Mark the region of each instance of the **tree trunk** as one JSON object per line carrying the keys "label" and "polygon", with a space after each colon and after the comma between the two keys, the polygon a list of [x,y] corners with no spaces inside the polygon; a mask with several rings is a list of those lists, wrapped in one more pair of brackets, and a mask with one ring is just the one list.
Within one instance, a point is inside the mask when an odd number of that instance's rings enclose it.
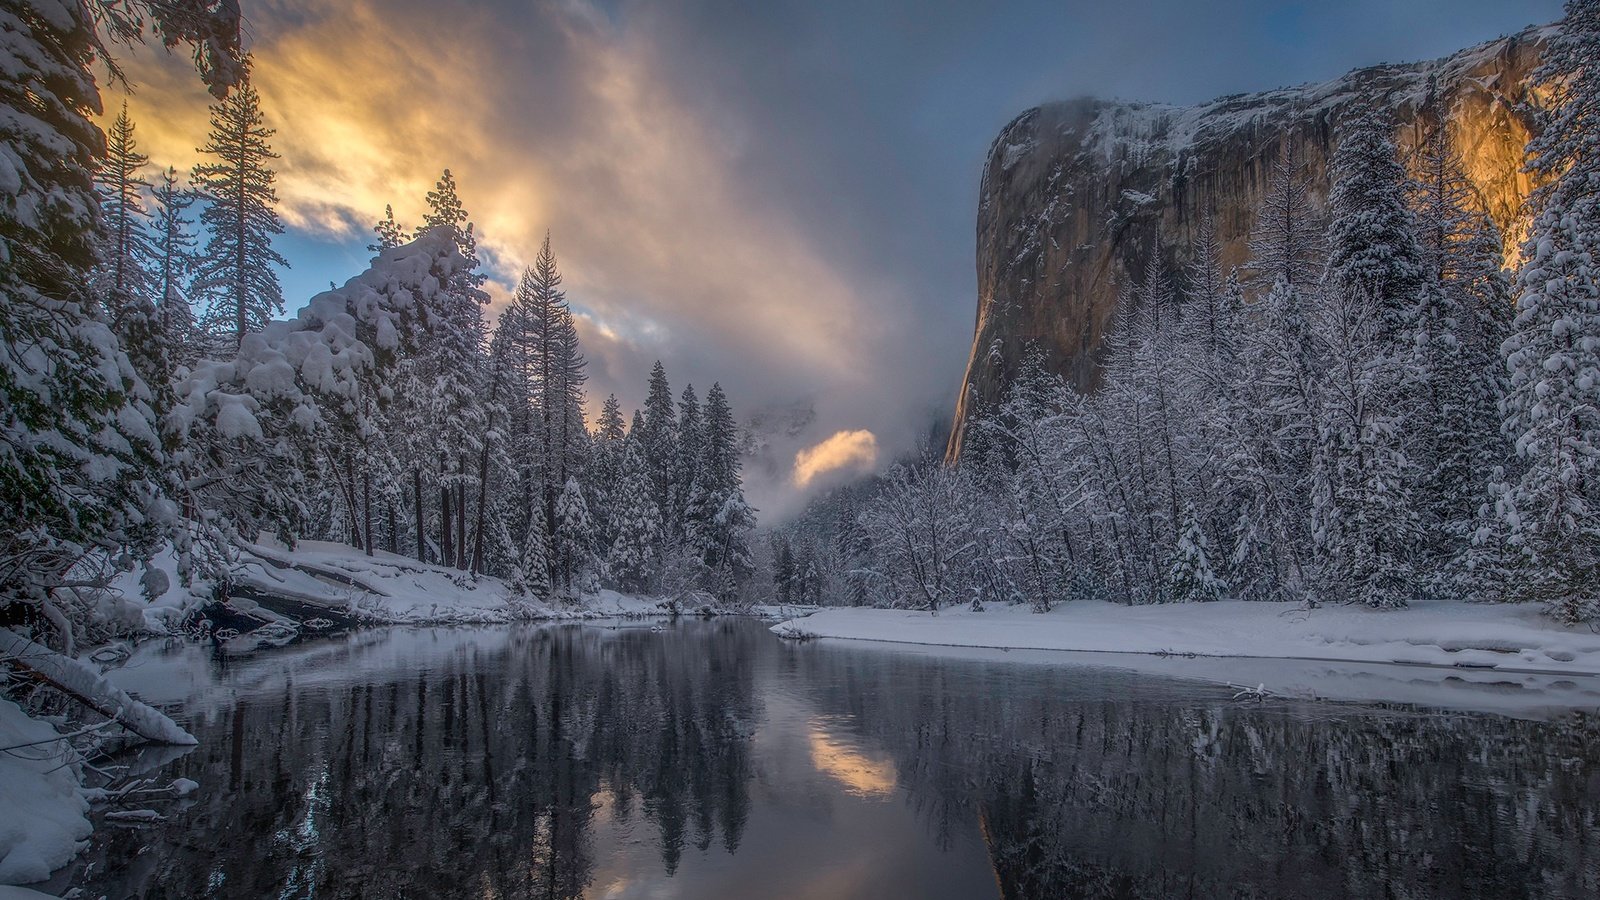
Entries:
{"label": "tree trunk", "polygon": [[365,537],[364,539],[366,555],[370,557],[374,555],[373,530],[373,521],[371,481],[372,481],[370,469],[366,469],[363,473],[363,497]]}
{"label": "tree trunk", "polygon": [[490,453],[489,442],[487,432],[493,430],[493,416],[492,412],[488,417],[480,455],[478,477],[478,490],[471,571],[474,577],[482,573],[485,520],[487,476]]}
{"label": "tree trunk", "polygon": [[453,561],[451,518],[451,494],[447,479],[448,474],[447,457],[440,455],[440,508],[441,512],[440,529],[440,565],[450,566]]}
{"label": "tree trunk", "polygon": [[456,567],[463,570],[467,568],[466,527],[467,510],[464,477],[466,472],[467,458],[466,453],[458,455],[458,468],[456,526],[457,531],[456,550],[457,556]]}
{"label": "tree trunk", "polygon": [[424,527],[422,480],[420,470],[420,465],[413,467],[414,519],[416,546],[416,557],[419,562],[426,562]]}

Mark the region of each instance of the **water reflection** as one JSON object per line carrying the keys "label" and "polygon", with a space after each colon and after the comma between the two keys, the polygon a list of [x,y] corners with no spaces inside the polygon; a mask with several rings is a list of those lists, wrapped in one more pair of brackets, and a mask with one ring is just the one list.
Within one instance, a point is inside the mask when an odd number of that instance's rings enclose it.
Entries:
{"label": "water reflection", "polygon": [[184,685],[202,747],[160,769],[202,783],[189,805],[152,830],[103,829],[83,863],[60,879],[112,897],[534,897],[729,896],[1124,897],[1425,896],[1582,897],[1600,894],[1600,725],[1581,713],[1552,722],[1309,704],[1235,705],[1222,690],[1105,670],[954,661],[829,645],[783,646],[754,622],[726,621],[664,628],[399,631],[233,664],[209,685]]}

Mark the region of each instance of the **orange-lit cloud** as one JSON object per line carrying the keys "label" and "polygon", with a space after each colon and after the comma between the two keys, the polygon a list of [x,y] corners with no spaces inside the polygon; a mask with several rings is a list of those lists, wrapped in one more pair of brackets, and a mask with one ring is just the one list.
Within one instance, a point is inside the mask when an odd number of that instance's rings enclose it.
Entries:
{"label": "orange-lit cloud", "polygon": [[[401,225],[415,226],[425,209],[425,196],[446,166],[453,171],[491,271],[490,292],[500,304],[549,229],[590,362],[591,408],[613,391],[628,408],[640,403],[651,362],[664,360],[675,392],[692,381],[703,396],[711,381],[721,380],[742,420],[770,405],[810,402],[818,411],[816,426],[772,439],[780,461],[844,423],[870,417],[904,443],[907,420],[926,415],[925,405],[891,424],[881,402],[914,378],[882,349],[899,336],[908,295],[880,273],[853,272],[825,249],[815,227],[751,165],[752,155],[787,143],[781,134],[760,133],[725,104],[666,75],[678,57],[656,43],[650,6],[629,7],[632,25],[580,3],[455,5],[446,16],[425,0],[360,0],[331,4],[308,0],[264,0],[246,6],[253,74],[276,150],[280,212],[299,240],[324,241],[339,271],[314,268],[291,252],[291,283],[313,287],[350,277],[364,264],[371,225],[391,203]],[[146,47],[122,60],[136,90],[127,98],[143,149],[156,165],[191,169],[206,138],[208,97],[184,58]],[[751,469],[751,499],[766,515],[794,507],[796,486],[835,465],[819,455],[805,479]],[[306,299],[303,287],[285,298],[291,312]],[[113,115],[122,97],[113,90],[106,106]]]}
{"label": "orange-lit cloud", "polygon": [[869,470],[877,461],[879,448],[876,436],[869,430],[838,431],[821,442],[798,452],[794,458],[793,481],[798,487],[804,487],[823,474],[840,470],[859,471]]}

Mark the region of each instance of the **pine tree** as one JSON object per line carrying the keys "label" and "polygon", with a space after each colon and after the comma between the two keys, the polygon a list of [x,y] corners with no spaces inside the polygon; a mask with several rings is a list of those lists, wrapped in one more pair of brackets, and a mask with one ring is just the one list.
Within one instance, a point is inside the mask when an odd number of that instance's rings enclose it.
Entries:
{"label": "pine tree", "polygon": [[612,508],[613,524],[616,535],[609,552],[609,565],[612,578],[621,590],[640,593],[650,590],[659,567],[662,523],[654,498],[654,484],[635,432],[628,439],[623,458],[622,482]]}
{"label": "pine tree", "polygon": [[144,207],[143,193],[150,186],[142,174],[149,157],[138,151],[133,125],[125,103],[107,134],[106,152],[96,173],[105,228],[104,248],[101,257],[101,284],[113,317],[118,317],[133,298],[151,300],[151,271],[156,253],[148,234],[149,216]]}
{"label": "pine tree", "polygon": [[680,398],[677,425],[678,442],[672,477],[673,502],[667,522],[668,526],[687,533],[695,527],[689,520],[692,497],[699,485],[699,472],[704,452],[706,437],[700,402],[692,384],[686,386]]}
{"label": "pine tree", "polygon": [[532,519],[522,542],[520,554],[508,585],[514,595],[525,600],[548,601],[554,596],[550,568],[551,549],[549,537],[545,530],[543,519],[537,516]]}
{"label": "pine tree", "polygon": [[590,568],[594,550],[594,528],[583,492],[576,477],[568,477],[556,504],[557,530],[554,540],[557,581],[563,588],[573,588],[582,585],[582,575]]}
{"label": "pine tree", "polygon": [[154,272],[154,294],[158,309],[159,324],[174,365],[190,365],[198,356],[200,337],[194,312],[189,300],[187,287],[188,273],[197,265],[196,238],[190,231],[186,212],[196,199],[193,193],[178,186],[177,171],[169,166],[154,189],[155,209],[153,226],[155,259]]}
{"label": "pine tree", "polygon": [[367,245],[368,252],[378,253],[397,247],[406,242],[406,234],[404,229],[397,224],[391,204],[386,204],[384,217],[377,222],[372,229],[377,238],[377,242]]}
{"label": "pine tree", "polygon": [[[8,64],[0,69],[0,108],[17,114],[0,117],[0,157],[5,158],[8,184],[0,198],[0,345],[32,351],[0,354],[0,446],[0,505],[18,526],[0,535],[0,597],[41,601],[80,557],[95,550],[148,552],[161,516],[153,481],[161,453],[139,376],[96,311],[98,300],[85,292],[96,260],[94,240],[100,220],[92,179],[102,138],[88,116],[101,107],[90,66],[105,56],[91,6],[22,0],[0,9],[0,33],[5,34]],[[225,93],[237,76],[237,9],[218,11],[192,0],[166,4],[130,3],[138,18],[107,21],[112,38],[132,42],[146,24],[166,42],[198,46],[196,59],[214,92]]]}
{"label": "pine tree", "polygon": [[615,537],[611,512],[619,488],[625,435],[625,423],[616,394],[609,394],[604,402],[596,430],[591,439],[590,483],[593,500],[591,507],[598,547],[605,548],[610,546]]}
{"label": "pine tree", "polygon": [[1345,116],[1331,168],[1328,289],[1363,298],[1379,325],[1377,338],[1388,345],[1408,344],[1413,329],[1414,309],[1422,283],[1422,252],[1415,237],[1415,222],[1405,194],[1410,180],[1396,153],[1391,119],[1365,100],[1354,106]]}
{"label": "pine tree", "polygon": [[201,152],[218,160],[196,165],[192,178],[196,189],[206,202],[200,220],[210,235],[191,288],[207,302],[211,330],[236,349],[247,333],[258,329],[283,310],[283,296],[275,266],[287,268],[289,263],[272,247],[272,237],[285,231],[275,208],[278,199],[271,161],[279,158],[268,143],[275,131],[264,124],[259,95],[248,82],[211,108],[211,134]]}
{"label": "pine tree", "polygon": [[485,336],[482,308],[489,298],[481,288],[487,277],[479,270],[474,229],[459,196],[453,176],[447,168],[427,198],[429,210],[424,219],[423,231],[448,233],[463,262],[451,272],[424,317],[430,338],[424,371],[430,380],[425,397],[439,492],[439,546],[444,564],[467,569],[467,495],[473,479],[470,461],[480,455],[488,427],[483,388],[486,379]]}
{"label": "pine tree", "polygon": [[1600,266],[1595,257],[1600,240],[1600,163],[1593,149],[1600,141],[1600,65],[1600,1],[1570,0],[1563,29],[1551,43],[1534,79],[1552,100],[1541,134],[1528,145],[1533,168],[1551,181],[1534,195],[1538,213],[1525,246],[1513,332],[1504,345],[1509,376],[1503,407],[1505,434],[1513,441],[1522,471],[1509,485],[1501,513],[1528,562],[1515,594],[1518,599],[1546,601],[1562,621],[1577,621],[1595,615],[1600,581]]}
{"label": "pine tree", "polygon": [[[665,515],[672,509],[675,490],[674,481],[677,464],[677,448],[678,440],[672,395],[663,364],[658,360],[653,367],[649,381],[646,403],[643,412],[643,429],[640,433],[642,452],[654,485],[654,498],[658,509]],[[681,523],[669,523],[667,528],[681,530]]]}
{"label": "pine tree", "polygon": [[743,494],[737,427],[725,394],[719,384],[714,384],[707,395],[704,413],[704,446],[695,486],[686,511],[686,541],[710,573],[712,581],[706,588],[725,601],[730,600],[737,587],[747,579],[752,569],[748,535],[755,523],[755,511],[748,505]]}
{"label": "pine tree", "polygon": [[1173,600],[1179,602],[1203,602],[1221,599],[1227,586],[1213,571],[1209,556],[1209,545],[1194,505],[1189,503],[1184,506],[1180,537],[1168,569],[1169,591]]}
{"label": "pine tree", "polygon": [[1289,139],[1285,137],[1280,144],[1279,153],[1268,177],[1268,184],[1249,243],[1256,284],[1260,289],[1269,289],[1278,281],[1284,281],[1293,289],[1304,288],[1315,281],[1323,253],[1323,233],[1310,204],[1305,177],[1293,157]]}

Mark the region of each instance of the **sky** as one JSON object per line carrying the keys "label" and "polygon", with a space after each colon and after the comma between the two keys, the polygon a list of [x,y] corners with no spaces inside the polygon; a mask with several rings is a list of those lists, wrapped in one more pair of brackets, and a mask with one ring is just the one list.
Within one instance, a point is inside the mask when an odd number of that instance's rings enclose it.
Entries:
{"label": "sky", "polygon": [[[414,0],[244,0],[247,43],[268,124],[277,129],[280,210],[290,230],[276,245],[293,267],[282,275],[289,310],[365,268],[371,225],[391,203],[402,225],[416,225],[439,172],[450,167],[479,234],[498,308],[549,232],[589,360],[592,406],[614,391],[628,411],[641,403],[651,363],[663,361],[674,389],[722,383],[742,420],[757,422],[762,450],[747,465],[747,490],[768,523],[782,519],[814,491],[912,452],[953,408],[976,313],[974,238],[979,177],[989,143],[1008,120],[1037,103],[1083,95],[1189,104],[1228,94],[1324,80],[1366,64],[1427,59],[1561,16],[1559,0],[1345,0],[1326,2],[1148,0],[985,3],[936,0],[489,0],[473,4]],[[155,165],[190,168],[205,137],[207,96],[186,60],[148,47],[124,56],[138,138]],[[106,107],[114,114],[123,94],[109,90]]]}

